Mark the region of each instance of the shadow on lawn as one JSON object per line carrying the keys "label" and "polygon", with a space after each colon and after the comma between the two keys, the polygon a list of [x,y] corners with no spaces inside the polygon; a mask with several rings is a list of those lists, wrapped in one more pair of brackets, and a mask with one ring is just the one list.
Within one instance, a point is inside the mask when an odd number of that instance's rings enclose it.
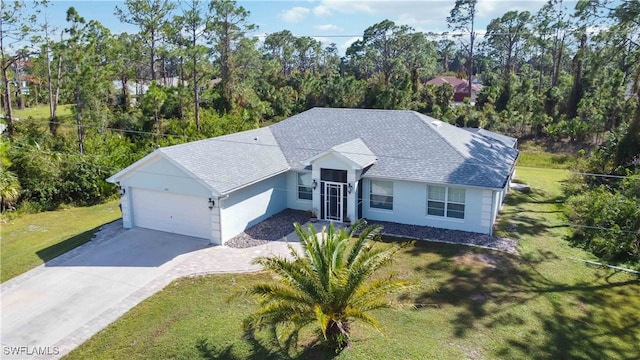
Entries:
{"label": "shadow on lawn", "polygon": [[[444,308],[451,308],[455,315],[452,320],[453,330],[456,337],[464,338],[485,328],[498,329],[505,334],[503,342],[494,355],[500,358],[552,358],[557,359],[590,358],[594,359],[615,358],[635,359],[640,352],[640,312],[629,300],[637,298],[640,287],[638,279],[629,279],[614,281],[610,271],[598,270],[598,276],[591,282],[562,283],[551,280],[536,270],[541,263],[556,260],[557,256],[550,252],[540,251],[533,256],[521,257],[477,250],[459,250],[458,257],[445,255],[436,262],[417,267],[416,271],[428,274],[446,269],[453,275],[436,285],[439,290],[417,294],[413,301],[417,304],[437,304]],[[416,245],[413,251],[432,252],[429,246]],[[529,334],[521,332],[525,329],[536,329]]]}
{"label": "shadow on lawn", "polygon": [[94,234],[98,232],[104,225],[100,225],[96,227],[57,243],[44,249],[37,251],[36,255],[45,263],[75,248],[88,242],[93,238]]}
{"label": "shadow on lawn", "polygon": [[[505,201],[506,208],[500,214],[500,221],[497,226],[497,229],[509,233],[508,237],[516,238],[520,238],[526,235],[533,236],[540,236],[555,228],[566,227],[564,224],[555,224],[549,223],[549,220],[555,214],[563,213],[559,206],[565,202],[567,196],[561,195],[550,198],[547,193],[542,190],[536,189],[532,189],[529,193],[525,193],[514,191],[510,192]],[[542,209],[532,209],[525,204],[546,204],[552,206]]]}
{"label": "shadow on lawn", "polygon": [[233,344],[223,348],[219,348],[211,344],[205,339],[200,339],[196,346],[202,358],[210,360],[260,360],[264,359],[277,360],[329,360],[336,357],[340,354],[316,342],[307,345],[301,348],[301,351],[292,355],[287,349],[273,341],[260,340],[253,335],[245,335],[244,340],[251,346],[251,354],[248,358],[239,356],[233,352]]}

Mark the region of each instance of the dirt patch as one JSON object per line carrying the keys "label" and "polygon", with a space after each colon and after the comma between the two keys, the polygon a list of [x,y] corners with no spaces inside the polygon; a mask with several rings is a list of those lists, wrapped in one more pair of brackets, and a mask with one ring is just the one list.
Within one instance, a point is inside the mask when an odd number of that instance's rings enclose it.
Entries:
{"label": "dirt patch", "polygon": [[26,229],[26,231],[31,232],[46,232],[49,230],[41,226],[35,225],[29,225]]}

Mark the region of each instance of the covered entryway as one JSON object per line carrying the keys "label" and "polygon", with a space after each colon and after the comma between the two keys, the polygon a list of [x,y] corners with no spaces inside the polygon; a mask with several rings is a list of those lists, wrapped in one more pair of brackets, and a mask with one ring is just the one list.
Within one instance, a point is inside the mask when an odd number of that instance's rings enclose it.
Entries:
{"label": "covered entryway", "polygon": [[324,207],[323,212],[323,219],[333,221],[343,222],[344,220],[346,209],[346,195],[344,190],[345,184],[333,182],[323,182],[324,186],[324,190],[323,203]]}
{"label": "covered entryway", "polygon": [[163,192],[139,188],[132,188],[132,200],[133,226],[201,238],[210,239],[212,235],[212,225],[219,222],[219,216],[212,216],[209,208],[208,198],[189,195]]}
{"label": "covered entryway", "polygon": [[347,170],[329,169],[321,169],[321,202],[322,206],[321,213],[321,218],[325,220],[343,222],[347,216]]}

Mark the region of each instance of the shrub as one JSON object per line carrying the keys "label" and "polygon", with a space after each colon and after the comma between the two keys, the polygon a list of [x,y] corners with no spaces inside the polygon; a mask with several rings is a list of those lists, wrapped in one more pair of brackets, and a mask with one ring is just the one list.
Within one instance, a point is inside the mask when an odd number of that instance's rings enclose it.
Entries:
{"label": "shrub", "polygon": [[576,245],[591,251],[603,259],[619,261],[634,260],[640,260],[640,211],[638,207],[638,198],[630,196],[623,191],[611,192],[603,185],[597,188],[569,198],[567,206],[567,218],[576,225],[571,239]]}
{"label": "shrub", "polygon": [[94,161],[87,157],[78,157],[77,162],[70,163],[64,170],[62,174],[63,178],[61,193],[63,201],[80,205],[92,205],[97,203],[114,194],[116,189],[113,184],[106,183],[105,179],[112,174],[111,168]]}

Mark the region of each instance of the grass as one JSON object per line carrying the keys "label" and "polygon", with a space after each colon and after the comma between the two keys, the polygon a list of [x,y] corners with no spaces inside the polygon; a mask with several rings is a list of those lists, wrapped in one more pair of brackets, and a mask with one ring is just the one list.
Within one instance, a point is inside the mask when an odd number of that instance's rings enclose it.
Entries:
{"label": "grass", "polygon": [[117,200],[103,204],[87,207],[67,208],[34,214],[27,214],[13,219],[7,220],[1,225],[0,254],[1,266],[0,281],[4,282],[68,251],[90,240],[95,232],[104,224],[117,219],[121,216]]}
{"label": "grass", "polygon": [[[46,104],[40,105],[23,109],[14,109],[13,116],[22,119],[26,119],[30,117],[36,120],[48,120],[50,115],[49,110],[49,106]],[[74,105],[59,105],[57,111],[57,115],[59,119],[70,118],[72,115],[71,107]]]}
{"label": "grass", "polygon": [[571,154],[568,150],[556,152],[548,152],[542,145],[531,142],[520,144],[520,155],[518,161],[519,166],[526,167],[550,168],[559,169],[568,169],[571,165],[575,163],[576,155]]}
{"label": "grass", "polygon": [[255,301],[236,295],[238,291],[271,278],[268,273],[215,275],[180,279],[145,301],[67,356],[68,359],[121,359],[144,358],[217,359],[378,359],[458,359],[462,358],[513,359],[551,358],[556,359],[632,359],[640,354],[640,285],[637,277],[607,269],[589,267],[575,258],[592,258],[581,250],[570,247],[563,239],[568,232],[560,215],[564,198],[559,185],[568,175],[567,171],[519,167],[517,173],[520,180],[529,184],[533,190],[528,194],[513,192],[509,195],[497,231],[501,235],[519,240],[520,257],[468,247],[424,242],[418,242],[404,251],[387,271],[393,271],[416,284],[415,290],[402,295],[400,299],[417,305],[416,309],[378,311],[374,313],[384,326],[382,332],[358,326],[354,327],[354,343],[340,354],[325,352],[322,348],[311,346],[313,339],[307,338],[295,354],[286,354],[263,338],[242,338],[241,320],[256,308]]}

